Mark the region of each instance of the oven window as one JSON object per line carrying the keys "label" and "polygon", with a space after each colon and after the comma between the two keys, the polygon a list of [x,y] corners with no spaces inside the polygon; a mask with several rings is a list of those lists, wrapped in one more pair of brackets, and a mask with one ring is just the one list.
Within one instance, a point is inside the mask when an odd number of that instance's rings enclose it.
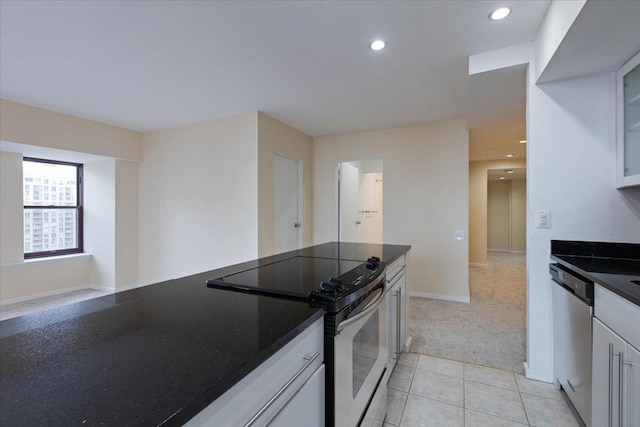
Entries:
{"label": "oven window", "polygon": [[356,334],[353,340],[353,398],[355,398],[374,365],[378,357],[379,351],[379,311],[378,309]]}

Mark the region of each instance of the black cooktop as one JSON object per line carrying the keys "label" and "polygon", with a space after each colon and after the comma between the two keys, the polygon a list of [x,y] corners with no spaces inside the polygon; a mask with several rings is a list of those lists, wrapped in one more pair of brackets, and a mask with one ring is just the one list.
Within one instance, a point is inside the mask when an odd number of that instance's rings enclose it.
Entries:
{"label": "black cooktop", "polygon": [[298,256],[293,257],[234,274],[220,277],[207,281],[208,287],[223,288],[254,293],[263,293],[308,300],[310,292],[319,288],[322,282],[330,279],[339,277],[356,268],[362,266],[363,262]]}

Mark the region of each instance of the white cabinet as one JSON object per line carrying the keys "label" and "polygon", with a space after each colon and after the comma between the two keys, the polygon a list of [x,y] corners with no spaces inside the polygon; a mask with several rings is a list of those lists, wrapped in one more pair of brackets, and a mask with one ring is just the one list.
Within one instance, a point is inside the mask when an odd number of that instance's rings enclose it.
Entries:
{"label": "white cabinet", "polygon": [[389,265],[387,269],[387,289],[388,303],[387,303],[389,362],[389,370],[393,368],[399,356],[403,349],[406,338],[406,309],[407,305],[406,274],[406,259],[404,255]]}
{"label": "white cabinet", "polygon": [[595,317],[593,323],[593,371],[592,426],[615,426],[636,427],[640,425],[640,352]]}
{"label": "white cabinet", "polygon": [[324,397],[325,389],[325,368],[323,364],[302,387],[296,394],[274,418],[269,424],[272,427],[296,427],[301,425],[301,420],[304,420],[304,427],[325,427],[325,414],[324,399],[318,399],[319,396]]}
{"label": "white cabinet", "polygon": [[638,349],[640,345],[640,307],[596,283],[594,293],[593,344],[592,393],[592,423],[593,427],[609,426],[640,427],[640,353]]}
{"label": "white cabinet", "polygon": [[639,52],[616,72],[617,86],[617,187],[640,186],[640,52]]}
{"label": "white cabinet", "polygon": [[324,360],[323,345],[324,319],[320,318],[312,325],[288,343],[188,422],[186,426],[192,427],[201,426],[263,426],[270,425],[286,427],[300,425],[299,420],[292,423],[293,417],[301,413],[305,414],[305,425],[316,426],[324,426]]}

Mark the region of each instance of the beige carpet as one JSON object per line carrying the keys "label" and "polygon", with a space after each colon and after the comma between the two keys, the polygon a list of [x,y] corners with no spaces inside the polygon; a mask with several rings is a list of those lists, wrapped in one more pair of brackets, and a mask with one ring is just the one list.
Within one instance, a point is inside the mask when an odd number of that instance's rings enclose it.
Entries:
{"label": "beige carpet", "polygon": [[513,371],[522,373],[525,358],[526,292],[526,266],[524,254],[489,252],[489,267],[470,267],[470,282],[471,304],[412,297],[410,301],[409,335],[414,339],[411,351],[471,363]]}

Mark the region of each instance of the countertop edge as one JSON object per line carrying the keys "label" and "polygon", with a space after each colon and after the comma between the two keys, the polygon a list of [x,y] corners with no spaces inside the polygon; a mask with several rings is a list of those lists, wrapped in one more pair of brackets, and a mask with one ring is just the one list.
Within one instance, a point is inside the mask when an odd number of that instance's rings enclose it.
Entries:
{"label": "countertop edge", "polygon": [[308,328],[325,314],[324,309],[319,308],[317,312],[310,316],[303,322],[293,329],[283,337],[270,346],[259,353],[249,362],[244,365],[212,389],[208,391],[198,399],[192,402],[187,406],[183,408],[161,423],[159,426],[166,427],[181,426],[201,412],[205,408],[223,395],[267,360]]}
{"label": "countertop edge", "polygon": [[551,259],[565,267],[604,287],[613,292],[619,296],[633,303],[638,306],[640,306],[640,298],[634,295],[625,292],[616,286],[606,282],[600,278],[595,276],[589,272],[582,269],[570,263],[559,258],[554,255],[550,255]]}

